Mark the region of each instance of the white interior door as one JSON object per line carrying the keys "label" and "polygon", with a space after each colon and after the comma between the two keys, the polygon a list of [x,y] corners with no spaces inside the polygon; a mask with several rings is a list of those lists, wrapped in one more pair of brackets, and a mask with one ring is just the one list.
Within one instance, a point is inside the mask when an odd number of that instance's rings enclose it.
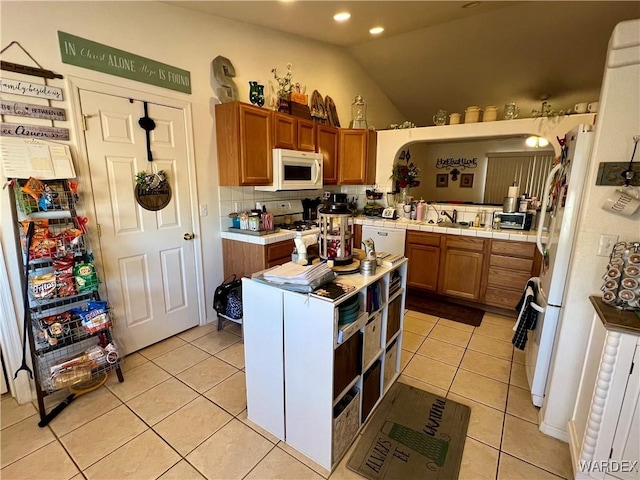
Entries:
{"label": "white interior door", "polygon": [[[199,324],[196,280],[194,242],[184,237],[193,232],[187,160],[185,112],[181,109],[148,103],[148,115],[157,125],[150,134],[153,162],[147,162],[146,137],[137,120],[145,114],[142,101],[82,90],[80,94],[82,113],[87,121],[85,135],[97,223],[100,227],[100,252],[105,286],[112,311],[116,336],[127,354]],[[167,174],[172,190],[171,202],[159,211],[149,211],[137,204],[134,194],[136,172],[160,170]]]}

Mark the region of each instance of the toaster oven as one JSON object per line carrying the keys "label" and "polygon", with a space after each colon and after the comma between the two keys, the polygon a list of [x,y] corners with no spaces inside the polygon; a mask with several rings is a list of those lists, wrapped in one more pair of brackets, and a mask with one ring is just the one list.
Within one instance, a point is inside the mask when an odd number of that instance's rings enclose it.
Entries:
{"label": "toaster oven", "polygon": [[531,213],[519,212],[508,213],[497,211],[493,213],[494,225],[496,217],[500,217],[500,225],[502,229],[530,230],[532,225],[533,216]]}

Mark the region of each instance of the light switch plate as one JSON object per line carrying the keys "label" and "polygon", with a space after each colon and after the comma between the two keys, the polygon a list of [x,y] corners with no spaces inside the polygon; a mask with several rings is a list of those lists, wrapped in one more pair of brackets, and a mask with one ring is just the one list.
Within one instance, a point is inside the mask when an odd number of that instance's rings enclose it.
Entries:
{"label": "light switch plate", "polygon": [[614,246],[618,241],[619,236],[615,235],[611,235],[603,234],[600,236],[598,248],[597,256],[609,257]]}

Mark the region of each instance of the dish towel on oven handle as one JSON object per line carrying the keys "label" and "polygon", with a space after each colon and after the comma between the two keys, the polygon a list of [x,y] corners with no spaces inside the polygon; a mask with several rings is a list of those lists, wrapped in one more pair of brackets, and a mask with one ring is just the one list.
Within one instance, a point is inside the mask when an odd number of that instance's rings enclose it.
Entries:
{"label": "dish towel on oven handle", "polygon": [[528,281],[522,296],[515,308],[519,313],[517,320],[513,328],[515,332],[511,343],[520,350],[524,350],[528,336],[527,331],[536,329],[538,313],[545,310],[536,303],[538,295],[540,281],[540,277],[531,277]]}

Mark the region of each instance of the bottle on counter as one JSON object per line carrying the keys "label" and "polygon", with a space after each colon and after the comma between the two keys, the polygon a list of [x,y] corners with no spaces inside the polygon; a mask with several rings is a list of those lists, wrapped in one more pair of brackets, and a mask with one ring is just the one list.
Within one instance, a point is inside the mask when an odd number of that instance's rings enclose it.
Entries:
{"label": "bottle on counter", "polygon": [[422,198],[421,198],[417,206],[416,216],[416,220],[420,221],[424,220],[425,212],[426,208],[426,204]]}
{"label": "bottle on counter", "polygon": [[477,228],[480,227],[481,223],[481,217],[479,212],[478,212],[475,217],[473,226]]}

